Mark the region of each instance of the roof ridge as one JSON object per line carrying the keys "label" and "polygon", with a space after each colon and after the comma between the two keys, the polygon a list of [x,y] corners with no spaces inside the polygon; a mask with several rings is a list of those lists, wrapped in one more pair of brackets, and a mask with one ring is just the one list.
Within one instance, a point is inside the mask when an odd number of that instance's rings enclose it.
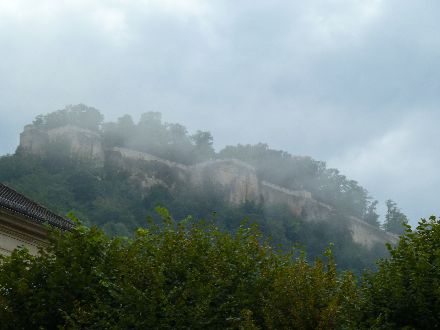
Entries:
{"label": "roof ridge", "polygon": [[73,228],[74,224],[71,220],[60,216],[41,205],[24,196],[24,195],[5,185],[0,182],[0,207],[21,214],[34,221],[40,223],[44,223],[46,222],[55,227],[65,230]]}

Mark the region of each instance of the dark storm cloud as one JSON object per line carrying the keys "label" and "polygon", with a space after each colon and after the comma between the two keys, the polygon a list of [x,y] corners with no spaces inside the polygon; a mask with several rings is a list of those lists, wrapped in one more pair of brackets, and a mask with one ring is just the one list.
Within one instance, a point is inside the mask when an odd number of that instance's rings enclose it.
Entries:
{"label": "dark storm cloud", "polygon": [[13,152],[17,144],[19,130],[36,115],[81,102],[99,108],[110,120],[126,112],[136,117],[144,111],[162,111],[166,120],[182,122],[192,130],[207,129],[213,132],[218,148],[226,144],[267,142],[275,147],[325,160],[360,182],[378,198],[393,197],[413,219],[440,211],[433,197],[437,182],[435,165],[440,159],[436,147],[440,80],[440,24],[436,14],[440,9],[440,3],[429,1],[365,0],[261,1],[101,1],[0,1],[0,133],[0,153]]}

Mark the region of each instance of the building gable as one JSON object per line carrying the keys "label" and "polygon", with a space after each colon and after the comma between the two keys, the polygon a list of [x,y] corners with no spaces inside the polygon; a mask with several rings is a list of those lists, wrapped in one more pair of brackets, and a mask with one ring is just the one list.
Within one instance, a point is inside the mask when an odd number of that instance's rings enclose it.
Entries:
{"label": "building gable", "polygon": [[24,246],[28,248],[31,253],[37,253],[38,247],[44,245],[47,239],[47,229],[45,224],[64,230],[70,230],[74,225],[71,221],[60,216],[54,213],[12,189],[0,183],[0,254],[10,254],[13,250],[19,246]]}

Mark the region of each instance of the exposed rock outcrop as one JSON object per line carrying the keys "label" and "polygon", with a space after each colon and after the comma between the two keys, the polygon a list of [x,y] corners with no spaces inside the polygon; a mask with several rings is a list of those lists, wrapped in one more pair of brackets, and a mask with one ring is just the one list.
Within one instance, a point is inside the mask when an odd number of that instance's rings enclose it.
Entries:
{"label": "exposed rock outcrop", "polygon": [[255,168],[241,161],[233,159],[225,159],[205,162],[192,166],[190,169],[191,184],[202,184],[204,180],[208,179],[221,185],[227,190],[229,201],[234,204],[240,204],[249,201],[259,201],[260,193],[259,186],[259,182],[257,177]]}
{"label": "exposed rock outcrop", "polygon": [[71,154],[81,158],[93,159],[99,162],[104,162],[104,151],[100,135],[94,132],[74,126],[65,126],[48,130],[43,130],[38,128],[33,125],[27,125],[24,130],[20,135],[20,148],[27,152],[35,154],[43,154],[48,144],[57,143],[65,144],[70,150]]}
{"label": "exposed rock outcrop", "polygon": [[[321,222],[328,221],[335,212],[331,206],[314,199],[309,191],[293,191],[258,179],[255,167],[235,159],[214,160],[190,166],[174,163],[149,154],[121,148],[114,148],[113,152],[118,153],[122,162],[130,160],[139,160],[147,162],[157,162],[178,170],[182,178],[188,178],[188,184],[196,185],[201,184],[206,180],[222,185],[227,193],[230,202],[238,205],[247,201],[252,201],[266,205],[285,204],[293,214],[308,221]],[[353,241],[371,249],[375,244],[394,243],[398,240],[395,235],[383,231],[355,217],[347,216],[343,220],[351,231]]]}
{"label": "exposed rock outcrop", "polygon": [[[20,149],[36,154],[43,153],[48,142],[65,141],[69,147],[72,154],[97,160],[102,163],[105,158],[114,165],[131,173],[146,188],[156,185],[161,185],[171,188],[170,183],[159,174],[164,172],[164,168],[173,169],[173,175],[179,180],[189,185],[200,185],[207,181],[213,182],[222,186],[227,193],[227,197],[231,203],[238,205],[247,201],[251,201],[265,205],[283,204],[288,207],[292,214],[307,221],[322,222],[328,221],[336,212],[331,206],[314,199],[311,193],[307,191],[293,191],[265,181],[259,180],[256,169],[252,166],[236,159],[221,159],[209,161],[190,166],[169,161],[150,154],[125,148],[115,148],[104,151],[100,136],[93,132],[73,126],[66,126],[46,131],[39,130],[32,125],[27,125],[20,138]],[[352,233],[352,240],[368,248],[373,247],[376,243],[397,242],[397,237],[370,225],[360,219],[350,216],[341,216]]]}
{"label": "exposed rock outcrop", "polygon": [[36,154],[41,154],[45,152],[46,147],[49,142],[49,135],[44,131],[37,128],[33,125],[26,125],[23,132],[20,135],[20,144],[19,148],[29,153]]}

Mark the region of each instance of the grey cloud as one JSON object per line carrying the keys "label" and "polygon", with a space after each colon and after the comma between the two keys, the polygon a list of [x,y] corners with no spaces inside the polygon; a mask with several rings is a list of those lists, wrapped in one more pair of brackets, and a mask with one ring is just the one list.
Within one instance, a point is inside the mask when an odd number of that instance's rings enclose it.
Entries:
{"label": "grey cloud", "polygon": [[[183,122],[190,130],[203,129],[213,131],[218,149],[226,144],[267,142],[274,147],[328,161],[361,182],[378,198],[392,197],[415,218],[436,207],[432,195],[435,190],[435,164],[438,160],[437,147],[431,142],[439,138],[433,123],[438,122],[440,41],[437,15],[440,5],[433,1],[350,1],[209,1],[85,2],[72,3],[52,1],[34,2],[35,10],[28,9],[24,1],[17,0],[19,10],[8,12],[0,0],[0,142],[0,153],[13,152],[22,126],[38,114],[56,110],[67,104],[86,103],[103,111],[109,120],[127,112],[137,117],[140,113],[151,110],[163,112],[165,120]],[[387,150],[377,142],[403,127],[414,137],[410,145],[402,149],[392,145]],[[388,151],[396,155],[395,171],[370,165]],[[401,173],[399,166],[404,163],[407,169],[418,168],[417,179]],[[413,127],[406,123],[416,115],[421,126]],[[423,138],[425,125],[430,128],[429,138]]]}

